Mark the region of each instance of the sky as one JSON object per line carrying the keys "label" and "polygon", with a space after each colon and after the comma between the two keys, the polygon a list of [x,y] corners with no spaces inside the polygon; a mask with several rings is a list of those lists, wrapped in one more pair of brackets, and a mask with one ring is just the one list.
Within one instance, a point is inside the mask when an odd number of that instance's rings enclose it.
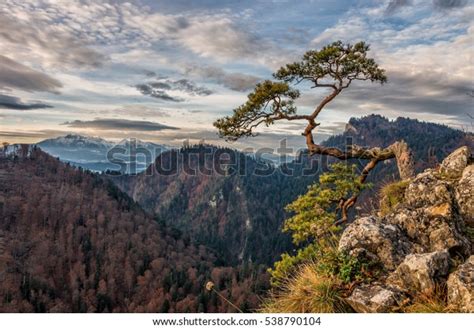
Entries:
{"label": "sky", "polygon": [[[371,46],[370,54],[387,73],[388,83],[382,86],[363,81],[355,83],[328,105],[318,118],[321,124],[316,133],[317,142],[343,131],[349,118],[375,113],[394,119],[400,116],[445,124],[459,129],[472,130],[474,111],[474,0],[371,0],[365,1],[327,0],[253,0],[149,1],[0,0],[0,141],[32,143],[48,138],[73,133],[116,139],[131,137],[176,146],[185,140],[224,144],[212,124],[216,119],[229,114],[242,103],[257,82],[267,79],[282,65],[298,60],[306,50],[317,49],[336,40],[352,43],[366,40]],[[304,145],[301,133],[305,122],[280,123],[260,130],[260,136],[239,141],[228,145],[236,148],[273,146],[284,137],[291,146]],[[299,113],[309,113],[328,90],[303,89],[297,104]]]}

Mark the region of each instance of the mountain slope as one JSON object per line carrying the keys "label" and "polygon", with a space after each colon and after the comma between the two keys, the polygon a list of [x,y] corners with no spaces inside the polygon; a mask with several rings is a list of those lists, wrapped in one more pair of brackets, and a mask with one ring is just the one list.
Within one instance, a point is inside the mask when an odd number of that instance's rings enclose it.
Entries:
{"label": "mountain slope", "polygon": [[292,178],[280,174],[266,175],[256,175],[254,171],[268,169],[268,164],[254,159],[234,150],[205,145],[192,147],[163,153],[156,160],[155,164],[139,175],[110,177],[114,182],[149,212],[154,213],[167,224],[189,233],[194,242],[204,244],[219,255],[229,266],[249,261],[271,265],[278,255],[291,246],[289,238],[280,232],[284,212],[283,207],[293,198],[293,193],[287,194],[285,190],[279,188]]}
{"label": "mountain slope", "polygon": [[192,244],[177,231],[162,227],[127,196],[111,183],[94,174],[81,171],[61,162],[32,146],[10,146],[0,151],[0,267],[0,312],[168,312],[235,311],[226,303],[204,290],[204,284],[209,280],[216,282],[216,290],[246,310],[257,307],[258,301],[255,292],[265,288],[266,274],[252,272],[248,267],[239,269],[219,267],[219,260],[204,247]]}
{"label": "mountain slope", "polygon": [[102,172],[108,170],[113,170],[131,173],[141,172],[149,166],[160,153],[168,149],[166,146],[134,139],[125,139],[117,143],[112,142],[101,138],[71,134],[43,141],[36,144],[45,152],[63,161],[85,169]]}

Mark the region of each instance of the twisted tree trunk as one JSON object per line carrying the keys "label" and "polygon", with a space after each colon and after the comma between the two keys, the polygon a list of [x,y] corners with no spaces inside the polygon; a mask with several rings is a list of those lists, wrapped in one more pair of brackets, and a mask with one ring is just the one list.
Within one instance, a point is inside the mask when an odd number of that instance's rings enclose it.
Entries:
{"label": "twisted tree trunk", "polygon": [[[310,155],[318,154],[331,156],[341,160],[354,159],[370,160],[363,169],[359,177],[359,182],[364,183],[370,173],[380,161],[384,161],[390,159],[396,159],[398,169],[401,180],[405,180],[414,176],[414,162],[412,153],[407,144],[402,140],[396,142],[385,148],[376,147],[370,148],[366,148],[355,145],[351,145],[346,152],[334,147],[325,147],[314,143],[312,132],[317,125],[314,121],[310,121],[303,134],[306,138],[306,142]],[[341,219],[336,222],[337,225],[347,221],[348,217],[348,210],[357,202],[358,193],[345,200],[341,200],[339,204],[339,208],[341,212]]]}

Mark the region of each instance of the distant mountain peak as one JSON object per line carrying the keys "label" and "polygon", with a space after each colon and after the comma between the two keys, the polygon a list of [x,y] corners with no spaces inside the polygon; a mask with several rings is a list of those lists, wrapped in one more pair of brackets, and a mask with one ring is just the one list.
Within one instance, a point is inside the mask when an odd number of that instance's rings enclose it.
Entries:
{"label": "distant mountain peak", "polygon": [[[64,136],[48,139],[37,144],[41,149],[52,156],[60,158],[60,160],[92,171],[123,170],[137,172],[144,170],[162,151],[170,149],[168,146],[147,142],[132,138],[126,138],[117,143],[116,141],[110,141],[102,138],[82,135],[72,133]],[[108,153],[115,148],[125,149],[125,152],[115,152],[114,156],[115,160],[122,160],[126,163],[136,162],[136,167],[127,169],[120,168],[115,164],[110,161]],[[151,156],[134,159],[130,159],[130,155],[136,147],[136,148],[145,149]],[[137,152],[141,154],[145,152]]]}

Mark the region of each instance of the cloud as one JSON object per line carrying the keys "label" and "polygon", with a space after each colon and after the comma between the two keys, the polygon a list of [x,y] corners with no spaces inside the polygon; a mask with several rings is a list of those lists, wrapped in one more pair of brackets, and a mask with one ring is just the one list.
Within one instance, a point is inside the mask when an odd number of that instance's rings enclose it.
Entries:
{"label": "cloud", "polygon": [[39,109],[52,108],[53,106],[46,104],[37,102],[33,103],[24,103],[20,98],[12,96],[0,94],[0,108],[2,109],[19,110],[30,110]]}
{"label": "cloud", "polygon": [[[291,53],[276,42],[262,36],[262,31],[246,23],[252,15],[251,9],[234,12],[227,10],[214,11],[210,4],[206,5],[208,10],[191,13],[183,12],[168,14],[157,12],[155,6],[147,6],[136,2],[79,0],[64,1],[4,0],[0,5],[0,47],[9,50],[5,55],[20,54],[22,60],[28,59],[44,67],[71,67],[94,68],[100,66],[110,58],[104,54],[112,49],[125,53],[131,49],[140,49],[149,50],[174,60],[176,53],[194,54],[221,62],[240,61],[277,66],[281,59]],[[102,54],[93,45],[106,50]],[[112,53],[111,58],[118,56]]]}
{"label": "cloud", "polygon": [[148,83],[146,84],[139,84],[135,85],[138,91],[142,93],[143,95],[147,95],[161,100],[168,101],[177,102],[181,102],[185,100],[183,98],[170,96],[167,92],[162,89],[160,89],[161,85],[161,83]]}
{"label": "cloud", "polygon": [[399,8],[411,5],[412,4],[411,0],[390,0],[388,4],[386,10],[385,8],[385,13],[388,15],[390,15],[397,11]]}
{"label": "cloud", "polygon": [[436,74],[416,75],[398,71],[400,72],[391,72],[389,83],[385,86],[375,88],[369,84],[355,86],[352,90],[348,90],[348,96],[353,103],[363,103],[367,104],[367,100],[374,104],[380,104],[382,108],[396,110],[401,112],[414,114],[419,113],[428,113],[456,117],[460,118],[464,117],[466,112],[472,111],[472,99],[468,96],[470,85],[468,80],[443,81],[438,79]]}
{"label": "cloud", "polygon": [[211,95],[213,91],[202,86],[198,86],[191,81],[187,79],[181,79],[177,80],[170,80],[158,81],[134,85],[143,95],[148,95],[152,97],[167,101],[180,102],[184,101],[183,97],[172,96],[167,92],[171,92],[176,91],[182,92],[190,96],[206,96]]}
{"label": "cloud", "polygon": [[264,45],[256,36],[246,32],[235,25],[232,20],[226,17],[219,18],[213,17],[199,17],[193,21],[186,29],[181,30],[178,36],[180,43],[194,52],[204,57],[209,57],[221,60],[228,60],[246,58],[253,56],[259,50],[263,50]]}
{"label": "cloud", "polygon": [[31,92],[36,91],[56,92],[58,88],[62,87],[61,82],[43,73],[31,69],[7,57],[0,55],[0,89],[6,89],[13,88]]}
{"label": "cloud", "polygon": [[125,105],[121,107],[108,111],[109,114],[129,116],[138,117],[140,116],[145,117],[170,117],[170,114],[163,109],[159,108],[154,108],[144,105],[134,104],[132,105]]}
{"label": "cloud", "polygon": [[167,81],[162,84],[167,85],[168,90],[178,90],[186,93],[193,96],[207,96],[213,94],[213,91],[204,87],[200,86],[196,86],[193,82],[187,79],[180,79],[175,81],[169,80],[165,80]]}
{"label": "cloud", "polygon": [[240,73],[232,73],[228,72],[221,68],[213,66],[206,66],[190,65],[186,67],[184,73],[187,75],[191,75],[199,77],[221,85],[229,89],[242,92],[247,91],[253,88],[257,82],[261,80],[261,78],[252,75]]}
{"label": "cloud", "polygon": [[[432,5],[435,9],[442,10],[447,10],[464,7],[467,4],[467,0],[432,0]],[[390,0],[385,10],[385,15],[389,15],[393,14],[403,7],[412,6],[414,5],[413,0]],[[416,5],[419,6],[418,2]]]}
{"label": "cloud", "polygon": [[111,130],[134,131],[151,131],[172,130],[176,130],[180,128],[178,128],[165,125],[156,122],[148,121],[141,121],[121,119],[95,119],[91,121],[86,121],[76,120],[68,122],[64,122],[62,125],[75,128],[90,128],[100,130]]}
{"label": "cloud", "polygon": [[467,1],[463,0],[433,0],[433,4],[435,8],[440,9],[451,9],[463,7],[466,5]]}
{"label": "cloud", "polygon": [[[69,19],[60,20],[58,8],[37,7],[32,3],[24,3],[22,7],[16,2],[7,1],[0,5],[0,48],[5,49],[4,53],[10,57],[20,58],[26,61],[34,60],[40,65],[46,67],[55,67],[62,66],[69,67],[94,68],[103,64],[106,59],[106,56],[89,47],[83,37],[78,36],[78,32],[71,28],[74,22]],[[76,24],[80,31],[82,26]]]}
{"label": "cloud", "polygon": [[4,131],[0,131],[0,135],[1,137],[16,138],[41,138],[45,135],[44,134],[37,132],[18,132]]}

